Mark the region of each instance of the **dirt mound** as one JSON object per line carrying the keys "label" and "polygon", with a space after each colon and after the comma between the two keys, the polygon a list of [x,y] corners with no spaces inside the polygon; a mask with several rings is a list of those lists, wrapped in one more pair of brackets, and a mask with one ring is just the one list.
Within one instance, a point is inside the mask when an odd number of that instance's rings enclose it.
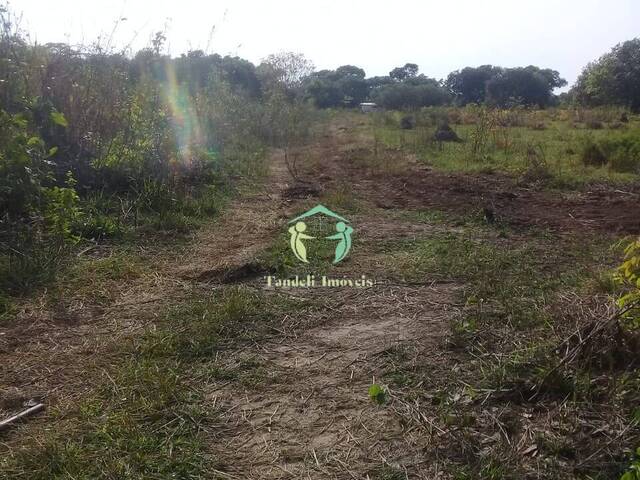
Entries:
{"label": "dirt mound", "polygon": [[197,280],[201,282],[218,282],[224,284],[230,284],[253,279],[274,272],[269,272],[262,265],[257,262],[251,261],[238,266],[213,269],[202,272],[197,276]]}
{"label": "dirt mound", "polygon": [[304,183],[300,182],[290,186],[284,190],[283,194],[284,198],[293,199],[299,199],[312,197],[316,197],[319,195],[320,191],[319,187],[315,185],[308,183]]}
{"label": "dirt mound", "polygon": [[438,128],[434,134],[433,138],[437,141],[444,142],[460,142],[462,141],[458,136],[454,130],[447,124],[441,124]]}

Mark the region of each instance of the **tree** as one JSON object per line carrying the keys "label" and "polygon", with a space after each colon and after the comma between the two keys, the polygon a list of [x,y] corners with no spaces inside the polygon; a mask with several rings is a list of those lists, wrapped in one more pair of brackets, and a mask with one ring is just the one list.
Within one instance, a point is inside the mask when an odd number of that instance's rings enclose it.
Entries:
{"label": "tree", "polygon": [[365,71],[361,68],[350,65],[346,65],[338,68],[335,73],[336,80],[338,87],[341,91],[343,96],[343,100],[347,105],[352,106],[358,105],[368,97],[369,89],[368,85],[365,79]]}
{"label": "tree", "polygon": [[466,67],[461,70],[457,70],[449,74],[445,82],[445,86],[454,96],[457,104],[464,105],[471,103],[483,103],[485,100],[487,83],[502,71],[502,68],[489,65],[483,65],[478,67]]}
{"label": "tree", "polygon": [[406,63],[403,67],[397,67],[390,71],[389,76],[397,81],[403,81],[411,77],[415,77],[417,74],[419,69],[417,64],[410,63]]}
{"label": "tree", "polygon": [[343,93],[337,84],[330,79],[316,76],[309,81],[305,89],[305,95],[313,100],[315,104],[318,108],[328,108],[340,106],[344,97]]}
{"label": "tree", "polygon": [[304,78],[310,75],[314,69],[314,64],[302,54],[293,52],[281,52],[276,54],[272,54],[265,58],[260,66],[264,79],[274,81],[286,89],[294,90],[301,86]]}
{"label": "tree", "polygon": [[566,85],[567,81],[561,78],[559,72],[549,69],[541,69],[535,66],[530,66],[522,68],[505,68],[489,65],[483,65],[478,67],[468,67],[450,73],[445,82],[445,86],[454,96],[457,103],[463,105],[470,103],[483,103],[487,101],[496,105],[505,106],[516,103],[521,104],[544,106],[549,105],[553,98],[552,94],[553,90]]}
{"label": "tree", "polygon": [[585,67],[572,90],[578,102],[589,105],[615,104],[628,107],[635,111],[640,111],[640,38],[636,38],[615,46],[611,51]]}
{"label": "tree", "polygon": [[394,83],[394,80],[389,76],[375,76],[367,79],[366,80],[369,90],[371,91],[385,85],[388,85]]}
{"label": "tree", "polygon": [[506,107],[516,104],[544,107],[550,105],[554,99],[552,89],[565,85],[567,81],[560,77],[558,72],[548,69],[543,69],[533,66],[502,69],[499,73],[490,79],[486,85],[487,92],[486,97],[486,102],[497,106]]}
{"label": "tree", "polygon": [[334,71],[330,70],[324,70],[311,74],[307,79],[305,89],[306,96],[312,98],[317,107],[324,108],[342,106],[354,106],[365,100],[369,94],[369,86],[365,78],[365,71],[358,67],[350,65],[345,65],[338,68]]}
{"label": "tree", "polygon": [[358,67],[351,65],[344,65],[337,68],[335,72],[337,76],[342,77],[351,77],[355,78],[364,79],[365,77],[365,71]]}
{"label": "tree", "polygon": [[392,109],[414,109],[427,106],[433,106],[442,105],[448,103],[450,99],[448,92],[436,83],[426,83],[415,85],[408,84],[404,82],[381,86],[372,92],[372,99],[382,107]]}

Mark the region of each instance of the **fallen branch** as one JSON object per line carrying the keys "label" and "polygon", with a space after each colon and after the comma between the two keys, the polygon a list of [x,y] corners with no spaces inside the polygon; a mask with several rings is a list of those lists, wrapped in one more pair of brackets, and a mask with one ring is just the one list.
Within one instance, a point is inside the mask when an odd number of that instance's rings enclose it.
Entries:
{"label": "fallen branch", "polygon": [[9,427],[20,420],[39,412],[44,409],[45,405],[41,403],[33,406],[15,415],[4,420],[0,421],[0,431]]}

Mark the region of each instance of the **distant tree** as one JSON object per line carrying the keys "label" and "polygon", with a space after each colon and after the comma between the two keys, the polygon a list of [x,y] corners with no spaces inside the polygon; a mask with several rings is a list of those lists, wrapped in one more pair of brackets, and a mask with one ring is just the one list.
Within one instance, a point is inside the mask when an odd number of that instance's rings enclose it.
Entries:
{"label": "distant tree", "polygon": [[235,91],[241,90],[245,93],[254,98],[259,96],[261,92],[261,88],[260,81],[256,72],[256,68],[250,61],[237,57],[225,56],[220,60],[218,68],[224,78]]}
{"label": "distant tree", "polygon": [[336,80],[343,95],[343,101],[350,106],[354,106],[365,100],[368,97],[369,89],[368,85],[365,79],[365,71],[361,68],[349,65],[339,67],[336,71]]}
{"label": "distant tree", "polygon": [[640,38],[636,38],[615,46],[611,51],[585,67],[572,90],[577,102],[589,105],[613,104],[626,106],[635,111],[640,111]]}
{"label": "distant tree", "polygon": [[416,86],[421,85],[430,85],[440,87],[442,86],[441,82],[435,79],[428,77],[423,74],[419,74],[421,75],[407,77],[404,81],[405,84],[410,85]]}
{"label": "distant tree", "polygon": [[561,88],[567,85],[569,83],[563,78],[561,78],[559,72],[555,70],[549,69],[541,69],[537,67],[533,66],[529,66],[524,69],[542,75],[546,80],[551,89]]}
{"label": "distant tree", "polygon": [[508,68],[501,71],[486,83],[486,102],[498,106],[507,107],[515,104],[532,105],[544,107],[554,103],[553,89],[566,85],[567,81],[560,77],[558,72],[548,69],[543,69],[533,66],[528,67]]}
{"label": "distant tree", "polygon": [[418,73],[419,68],[417,64],[410,63],[406,63],[403,67],[397,67],[390,71],[389,76],[397,81],[403,81],[408,78],[415,77]]}
{"label": "distant tree", "polygon": [[328,70],[318,71],[308,77],[305,87],[305,96],[312,99],[316,106],[320,108],[328,108],[340,106],[344,98],[344,94],[338,84],[333,79],[333,72]]}
{"label": "distant tree", "polygon": [[328,70],[323,70],[312,74],[307,78],[305,91],[307,96],[313,99],[315,104],[320,108],[324,108],[342,106],[354,106],[363,101],[368,97],[369,91],[369,86],[365,78],[365,71],[358,67],[350,65],[345,65],[338,68],[334,71]]}
{"label": "distant tree", "polygon": [[478,67],[466,67],[461,70],[457,70],[449,74],[445,82],[445,86],[452,94],[456,102],[461,105],[465,105],[469,103],[484,103],[486,94],[486,85],[491,79],[502,71],[502,68],[489,65],[483,65]]}
{"label": "distant tree", "polygon": [[264,59],[259,67],[259,71],[263,80],[268,83],[270,83],[272,87],[276,84],[288,90],[295,90],[301,86],[304,78],[310,75],[314,69],[314,64],[302,54],[291,52],[281,52],[276,54],[271,54]]}
{"label": "distant tree", "polygon": [[375,76],[367,79],[366,80],[369,90],[371,91],[385,85],[388,85],[394,83],[394,80],[389,76]]}
{"label": "distant tree", "polygon": [[342,77],[351,77],[355,78],[364,79],[365,77],[365,71],[358,67],[351,65],[345,65],[337,68],[335,72],[337,76]]}
{"label": "distant tree", "polygon": [[397,83],[381,86],[374,90],[371,95],[373,100],[381,106],[385,108],[394,109],[414,109],[427,106],[436,106],[445,104],[450,101],[450,96],[446,90],[436,82],[413,85],[406,83]]}

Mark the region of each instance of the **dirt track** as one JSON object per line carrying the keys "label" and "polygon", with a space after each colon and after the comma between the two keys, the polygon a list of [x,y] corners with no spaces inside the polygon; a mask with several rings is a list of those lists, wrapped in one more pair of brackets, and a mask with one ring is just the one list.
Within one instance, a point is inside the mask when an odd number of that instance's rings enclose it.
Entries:
{"label": "dirt track", "polygon": [[[231,478],[378,478],[385,462],[405,472],[409,478],[433,479],[441,475],[436,457],[439,433],[434,421],[435,409],[394,391],[392,407],[380,408],[367,398],[367,387],[390,368],[398,355],[430,369],[435,376],[448,376],[457,363],[445,345],[450,323],[458,313],[455,297],[456,284],[415,286],[391,285],[383,263],[373,261],[367,246],[382,238],[388,241],[429,236],[429,231],[400,220],[393,209],[435,208],[467,214],[479,214],[482,207],[491,208],[501,221],[518,228],[540,227],[571,231],[586,229],[632,233],[638,231],[638,217],[633,214],[638,193],[603,191],[575,194],[570,200],[553,193],[530,190],[501,175],[481,176],[445,174],[423,169],[409,156],[395,159],[405,172],[378,174],[352,161],[350,154],[367,146],[367,138],[355,140],[348,126],[335,125],[321,143],[306,147],[300,155],[307,160],[305,178],[315,180],[310,184],[288,185],[280,154],[273,157],[276,190],[270,191],[267,218],[285,218],[301,211],[321,193],[346,185],[363,206],[352,218],[359,231],[359,243],[348,262],[339,268],[339,274],[349,277],[365,271],[380,283],[367,291],[335,291],[321,294],[325,310],[303,318],[283,319],[283,336],[248,351],[243,349],[226,357],[230,367],[253,358],[266,365],[270,379],[267,386],[238,389],[238,385],[210,386],[209,399],[224,410],[220,434],[212,438],[214,453],[220,460],[220,468]],[[312,297],[319,293],[297,289],[293,294],[298,297]],[[264,214],[264,203],[257,203],[255,217]]]}
{"label": "dirt track", "polygon": [[[280,328],[283,335],[249,350],[242,348],[235,352],[225,354],[225,367],[231,369],[244,361],[256,360],[268,370],[269,383],[261,387],[244,388],[234,383],[222,386],[215,384],[208,386],[210,403],[222,408],[222,422],[211,439],[213,455],[220,460],[219,469],[229,478],[256,479],[285,478],[361,478],[374,471],[387,459],[397,459],[400,452],[407,458],[407,464],[424,465],[412,471],[432,477],[433,465],[421,451],[425,437],[420,433],[426,426],[413,427],[413,433],[407,432],[396,410],[381,408],[371,402],[367,392],[373,380],[381,375],[393,356],[411,350],[427,363],[438,364],[453,307],[453,285],[398,286],[385,284],[386,275],[382,268],[369,261],[366,249],[360,246],[339,270],[339,275],[352,278],[364,273],[380,282],[378,286],[364,290],[353,289],[295,290],[287,292],[296,297],[319,298],[324,306],[321,311],[294,318],[283,318]],[[266,219],[285,217],[304,210],[309,201],[289,199],[282,155],[273,156],[274,190],[268,193],[269,202],[242,203],[242,219],[254,218],[252,234],[264,239],[276,233]],[[375,230],[403,231],[401,221],[388,226],[373,213],[350,216],[362,235],[376,234]],[[419,407],[402,399],[401,392],[394,392],[397,408],[410,418]],[[228,245],[210,242],[214,250],[206,258],[219,258]],[[264,288],[264,281],[255,279],[256,288]],[[231,211],[228,218],[238,218]]]}

